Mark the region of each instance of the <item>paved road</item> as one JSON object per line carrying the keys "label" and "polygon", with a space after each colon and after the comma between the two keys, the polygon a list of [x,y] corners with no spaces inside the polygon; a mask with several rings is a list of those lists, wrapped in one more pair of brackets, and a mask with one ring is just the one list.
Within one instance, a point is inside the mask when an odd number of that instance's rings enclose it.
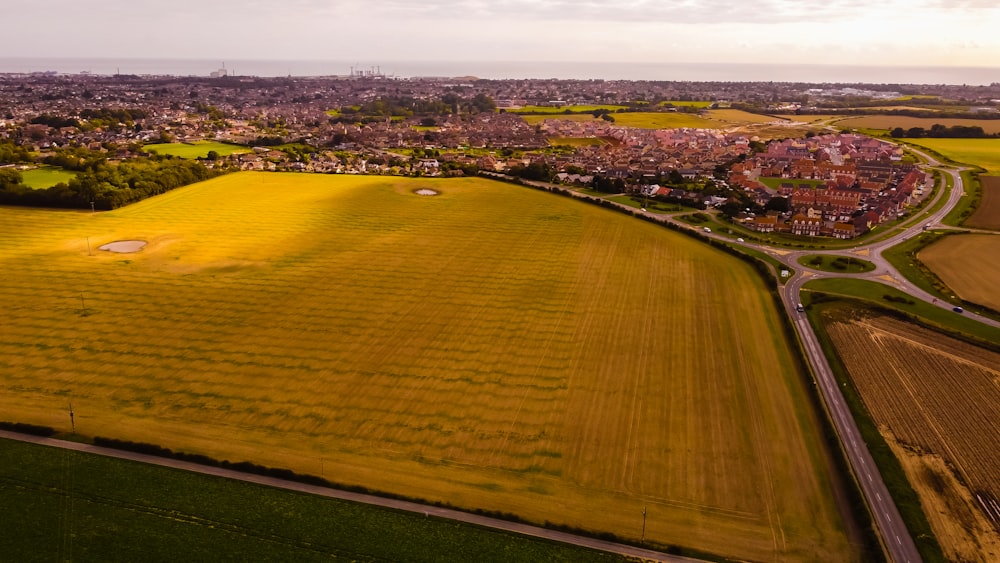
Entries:
{"label": "paved road", "polygon": [[467,523],[636,558],[646,561],[672,563],[705,563],[700,560],[666,554],[651,550],[547,529],[449,509],[318,486],[166,458],[79,443],[0,430],[0,438],[8,439],[167,467],[332,498],[368,504]]}

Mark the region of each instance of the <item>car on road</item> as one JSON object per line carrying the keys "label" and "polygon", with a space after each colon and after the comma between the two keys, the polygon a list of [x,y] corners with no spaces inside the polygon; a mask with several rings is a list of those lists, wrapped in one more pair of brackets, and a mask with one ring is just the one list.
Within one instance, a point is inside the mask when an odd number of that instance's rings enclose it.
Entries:
{"label": "car on road", "polygon": [[802,303],[798,303],[796,307],[796,311],[799,312],[804,312],[804,306]]}
{"label": "car on road", "polygon": [[952,310],[957,313],[964,313],[964,309],[962,307],[958,306],[952,308]]}
{"label": "car on road", "polygon": [[737,238],[736,241],[737,242],[741,243],[745,242],[743,238]]}
{"label": "car on road", "polygon": [[703,230],[707,233],[711,233],[711,229],[708,227],[704,227]]}

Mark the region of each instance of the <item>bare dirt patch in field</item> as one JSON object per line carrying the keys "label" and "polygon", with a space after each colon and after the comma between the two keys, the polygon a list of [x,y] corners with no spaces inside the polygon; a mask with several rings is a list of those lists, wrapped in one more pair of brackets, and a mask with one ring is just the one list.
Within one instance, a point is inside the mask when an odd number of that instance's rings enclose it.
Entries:
{"label": "bare dirt patch in field", "polygon": [[977,210],[966,222],[966,226],[984,229],[1000,230],[1000,176],[980,176],[983,192],[982,200]]}
{"label": "bare dirt patch in field", "polygon": [[99,250],[107,251],[117,253],[133,253],[138,252],[146,246],[147,242],[140,240],[122,240],[105,244],[99,247]]}
{"label": "bare dirt patch in field", "polygon": [[837,320],[829,324],[828,330],[868,411],[900,459],[908,478],[920,497],[922,506],[946,554],[952,560],[995,561],[1000,554],[1000,522],[995,515],[984,511],[982,503],[1000,500],[1000,472],[995,455],[1000,449],[1000,376],[1000,355],[890,317],[865,316],[849,320]]}

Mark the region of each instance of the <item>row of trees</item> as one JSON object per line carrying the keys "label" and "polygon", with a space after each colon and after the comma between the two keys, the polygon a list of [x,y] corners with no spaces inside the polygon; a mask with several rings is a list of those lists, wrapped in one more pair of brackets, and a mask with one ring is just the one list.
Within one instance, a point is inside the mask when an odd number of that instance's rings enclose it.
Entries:
{"label": "row of trees", "polygon": [[996,135],[987,134],[981,126],[967,126],[957,125],[950,127],[940,124],[934,124],[929,130],[922,127],[913,127],[905,130],[901,127],[894,128],[889,134],[894,138],[981,138],[996,137]]}
{"label": "row of trees", "polygon": [[0,169],[0,204],[89,209],[92,201],[96,209],[111,210],[186,185],[202,181],[220,175],[222,171],[207,168],[200,162],[159,157],[151,158],[138,158],[114,165],[105,163],[84,171],[75,178],[46,189],[33,189],[23,183],[21,173],[12,169]]}

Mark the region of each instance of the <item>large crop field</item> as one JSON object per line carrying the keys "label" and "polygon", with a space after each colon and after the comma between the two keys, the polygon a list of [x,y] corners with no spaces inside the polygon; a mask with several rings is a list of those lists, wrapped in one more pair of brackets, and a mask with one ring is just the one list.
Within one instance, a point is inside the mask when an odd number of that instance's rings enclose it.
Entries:
{"label": "large crop field", "polygon": [[827,328],[868,411],[898,458],[921,501],[924,511],[949,561],[997,561],[1000,557],[1000,471],[995,454],[1000,450],[1000,355],[889,317],[867,316],[834,319]]}
{"label": "large crop field", "polygon": [[1000,262],[993,257],[1000,256],[1000,235],[978,235],[970,234],[945,237],[919,252],[918,258],[925,264],[950,288],[961,298],[1000,311],[1000,294],[997,290],[1000,285]]}
{"label": "large crop field", "polygon": [[[647,542],[682,545],[743,560],[860,560],[854,527],[837,507],[842,484],[831,468],[814,413],[771,299],[751,267],[692,239],[605,209],[534,190],[476,179],[432,180],[242,173],[183,188],[119,210],[97,213],[0,208],[0,297],[6,305],[0,349],[0,418],[70,430],[69,406],[72,402],[77,432],[147,442],[222,459],[248,460],[405,495],[640,538],[645,508]],[[149,242],[138,254],[113,254],[96,247],[127,238]],[[420,187],[439,190],[440,196],[415,195]]]}
{"label": "large crop field", "polygon": [[614,112],[620,109],[627,109],[627,106],[617,105],[578,105],[556,106],[535,106],[533,105],[514,108],[508,108],[506,111],[513,113],[519,113],[523,112],[530,113],[562,113],[567,111],[576,112],[592,112],[598,110],[606,110]]}
{"label": "large crop field", "polygon": [[210,151],[215,151],[220,156],[251,152],[250,147],[207,141],[201,141],[190,143],[180,143],[148,144],[142,148],[147,151],[152,151],[159,154],[176,156],[181,158],[190,159],[205,158]]}
{"label": "large crop field", "polygon": [[930,130],[933,125],[940,124],[948,127],[961,126],[980,126],[988,134],[1000,133],[1000,120],[982,119],[932,118],[922,118],[906,116],[886,115],[870,115],[839,120],[836,126],[844,128],[858,128],[890,130],[897,127],[908,129],[915,127],[919,127]]}
{"label": "large crop field", "polygon": [[912,144],[929,148],[956,162],[982,167],[989,173],[1000,176],[1000,139],[913,139],[906,141]]}
{"label": "large crop field", "polygon": [[980,176],[982,191],[982,198],[980,204],[974,213],[964,224],[969,227],[985,229],[1000,230],[1000,176]]}

